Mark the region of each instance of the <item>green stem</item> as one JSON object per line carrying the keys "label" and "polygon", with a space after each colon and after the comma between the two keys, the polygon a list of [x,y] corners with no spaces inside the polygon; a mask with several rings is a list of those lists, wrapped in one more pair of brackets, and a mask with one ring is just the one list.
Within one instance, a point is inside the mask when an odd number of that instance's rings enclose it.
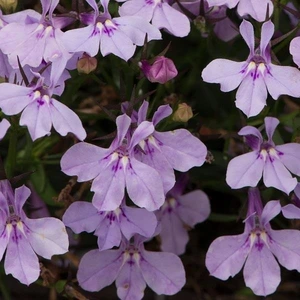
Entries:
{"label": "green stem", "polygon": [[17,129],[13,124],[11,128],[9,144],[7,159],[6,169],[6,173],[8,177],[8,178],[12,178],[14,175],[15,167],[16,167],[17,147],[18,136]]}

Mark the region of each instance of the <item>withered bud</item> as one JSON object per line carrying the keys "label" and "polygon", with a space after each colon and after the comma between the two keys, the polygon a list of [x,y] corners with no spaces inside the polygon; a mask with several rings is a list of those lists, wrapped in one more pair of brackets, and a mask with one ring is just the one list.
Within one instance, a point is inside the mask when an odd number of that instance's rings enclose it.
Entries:
{"label": "withered bud", "polygon": [[16,9],[18,2],[18,0],[0,0],[0,6],[2,10],[6,13],[13,13]]}
{"label": "withered bud", "polygon": [[90,57],[89,55],[85,54],[83,54],[82,58],[79,59],[77,63],[77,69],[79,73],[89,74],[97,68],[97,59],[94,57]]}
{"label": "withered bud", "polygon": [[177,109],[173,115],[173,121],[180,122],[186,122],[193,117],[193,113],[191,107],[185,103],[180,103],[182,104],[179,104]]}

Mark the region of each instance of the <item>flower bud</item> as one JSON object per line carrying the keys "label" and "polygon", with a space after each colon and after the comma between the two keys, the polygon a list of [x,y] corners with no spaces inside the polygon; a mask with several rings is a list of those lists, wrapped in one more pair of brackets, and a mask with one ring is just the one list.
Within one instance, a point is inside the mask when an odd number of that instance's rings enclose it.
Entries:
{"label": "flower bud", "polygon": [[85,54],[83,54],[82,58],[79,59],[77,63],[77,69],[79,73],[89,74],[97,68],[97,59],[94,57],[90,57],[89,55]]}
{"label": "flower bud", "polygon": [[173,115],[173,121],[180,122],[186,122],[193,117],[193,113],[191,107],[185,103],[180,103],[182,104],[179,104],[177,109]]}
{"label": "flower bud", "polygon": [[178,72],[172,60],[167,58],[163,56],[159,56],[157,57],[156,57],[152,65],[147,61],[145,60],[141,61],[140,66],[142,70],[142,71],[150,82],[157,82],[163,84],[177,76]]}
{"label": "flower bud", "polygon": [[18,3],[18,0],[0,0],[0,6],[2,10],[6,13],[11,13],[15,11]]}

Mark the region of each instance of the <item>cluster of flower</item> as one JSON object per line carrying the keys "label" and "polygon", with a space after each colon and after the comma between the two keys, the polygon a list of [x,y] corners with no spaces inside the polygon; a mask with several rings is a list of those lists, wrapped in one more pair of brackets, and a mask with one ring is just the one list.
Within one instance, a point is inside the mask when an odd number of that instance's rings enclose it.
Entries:
{"label": "cluster of flower", "polygon": [[[31,192],[24,185],[13,192],[8,180],[0,181],[0,202],[1,230],[0,259],[7,247],[4,269],[25,284],[33,283],[39,275],[38,255],[47,258],[68,251],[68,239],[64,224],[76,232],[94,232],[98,239],[98,249],[89,251],[81,259],[77,276],[80,286],[89,291],[97,291],[116,281],[118,296],[122,299],[142,299],[146,284],[157,293],[171,295],[177,293],[185,284],[185,272],[178,255],[184,253],[188,238],[184,223],[192,227],[207,218],[210,212],[209,198],[199,189],[182,196],[188,179],[184,174],[176,182],[174,170],[185,172],[204,163],[207,155],[206,146],[186,129],[163,132],[154,129],[158,123],[173,113],[169,105],[159,106],[151,120],[147,119],[149,102],[144,101],[138,110],[134,110],[131,103],[122,103],[122,114],[116,118],[117,134],[108,149],[84,142],[75,143],[61,158],[61,169],[66,175],[77,176],[79,182],[92,181],[91,190],[94,194],[92,202],[77,201],[70,205],[63,217],[63,223],[55,218],[28,219],[21,208]],[[226,16],[227,8],[236,7],[241,18],[248,15],[260,22],[273,15],[273,4],[271,0],[254,1],[238,0],[177,1],[172,6],[166,0],[128,0],[118,8],[119,17],[112,17],[109,11],[109,0],[86,0],[89,9],[80,13],[53,14],[60,0],[41,0],[43,14],[30,10],[0,16],[0,76],[7,80],[0,84],[0,108],[6,116],[21,114],[19,124],[27,127],[33,141],[51,133],[52,126],[62,137],[71,132],[82,142],[87,136],[80,119],[73,111],[53,97],[62,95],[66,81],[70,76],[68,70],[76,69],[78,60],[82,58],[113,54],[126,61],[133,56],[137,46],[142,46],[148,41],[161,39],[160,28],[179,38],[186,36],[190,30],[190,19],[199,27],[199,11],[208,20],[219,20],[214,27],[214,32],[226,42],[237,35],[233,22]],[[234,158],[228,165],[226,182],[234,189],[250,186],[247,217],[245,221],[245,231],[242,235],[219,238],[212,243],[206,256],[206,265],[212,275],[224,280],[240,271],[246,259],[244,274],[246,284],[258,295],[266,295],[275,291],[280,281],[280,269],[272,253],[284,267],[300,271],[300,232],[293,230],[273,231],[268,222],[282,211],[286,218],[300,218],[300,187],[288,170],[300,177],[300,144],[292,143],[275,147],[272,137],[279,122],[276,118],[265,117],[265,128],[268,139],[264,140],[259,130],[251,126],[244,127],[239,132],[253,151]],[[249,117],[259,114],[266,104],[267,90],[275,100],[282,94],[300,98],[300,71],[296,68],[272,64],[270,42],[274,32],[274,25],[270,20],[262,24],[260,46],[255,48],[254,29],[250,22],[243,20],[239,30],[250,50],[249,57],[243,63],[217,58],[202,71],[203,81],[221,84],[221,90],[227,92],[238,88],[235,105]],[[164,83],[178,74],[172,61],[160,55],[154,61],[141,60],[139,66],[150,82]],[[295,205],[280,206],[279,201],[270,201],[263,207],[257,186],[262,176],[266,187],[274,187],[288,194],[295,189]],[[144,242],[160,234],[162,252],[145,251]],[[291,42],[290,50],[296,64],[300,64],[300,37]],[[5,118],[0,124],[0,138],[3,138],[10,125]],[[78,29],[65,29],[77,19],[83,24]]]}

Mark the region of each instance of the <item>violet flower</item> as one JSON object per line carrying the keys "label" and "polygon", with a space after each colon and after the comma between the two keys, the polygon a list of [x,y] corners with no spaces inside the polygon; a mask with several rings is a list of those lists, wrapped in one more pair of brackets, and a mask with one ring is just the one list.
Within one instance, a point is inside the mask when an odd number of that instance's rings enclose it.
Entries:
{"label": "violet flower", "polygon": [[182,13],[170,6],[167,0],[127,0],[119,9],[119,13],[122,17],[125,16],[139,16],[147,21],[151,21],[154,26],[159,29],[166,29],[170,33],[175,36],[179,37],[183,37],[188,35],[190,31],[190,23],[188,18]]}
{"label": "violet flower", "polygon": [[98,291],[116,281],[117,292],[119,299],[142,299],[147,284],[155,293],[160,294],[172,295],[181,290],[185,283],[185,272],[181,261],[175,254],[162,252],[152,252],[144,250],[143,239],[135,236],[134,243],[124,241],[119,249],[115,250],[108,250],[102,251],[94,250],[90,251],[83,256],[79,265],[77,276],[79,284],[83,289],[90,291]]}
{"label": "violet flower", "polygon": [[7,247],[4,265],[6,274],[11,274],[22,283],[28,285],[38,279],[40,271],[39,262],[37,254],[45,258],[50,259],[53,255],[66,253],[68,250],[68,238],[64,224],[60,220],[53,218],[28,219],[25,214],[22,208],[26,200],[30,194],[30,190],[24,185],[13,191],[8,180],[1,180],[0,185],[0,261]]}
{"label": "violet flower", "polygon": [[227,170],[226,181],[231,188],[236,189],[248,186],[255,187],[263,175],[263,180],[266,187],[274,187],[288,194],[294,189],[297,183],[297,180],[291,176],[290,172],[300,176],[300,144],[294,143],[290,143],[276,146],[273,141],[272,137],[276,128],[279,123],[278,119],[270,117],[265,117],[265,129],[268,137],[268,141],[264,141],[260,132],[255,127],[249,126],[244,127],[237,133],[240,135],[245,136],[247,144],[251,147],[253,151],[234,158],[229,162]]}
{"label": "violet flower", "polygon": [[164,204],[157,213],[158,218],[161,223],[161,229],[160,233],[161,241],[161,247],[162,251],[171,252],[180,255],[184,253],[186,245],[189,239],[189,237],[186,226],[193,228],[196,224],[202,222],[207,219],[210,213],[210,204],[207,196],[202,190],[195,190],[189,193],[182,195],[187,183],[187,177],[186,173],[177,180],[175,185],[168,193]]}
{"label": "violet flower", "polygon": [[89,25],[88,26],[68,31],[64,34],[63,41],[65,46],[71,53],[78,52],[85,52],[92,56],[96,56],[99,50],[99,45],[102,56],[105,56],[112,53],[126,61],[133,56],[137,45],[143,46],[146,34],[149,42],[151,40],[161,39],[161,35],[159,31],[146,20],[138,16],[123,16],[115,18],[112,18],[108,11],[109,0],[101,0],[104,12],[100,13],[97,3],[93,0],[87,0],[88,3],[93,9],[95,13],[82,15],[82,20]]}
{"label": "violet flower", "polygon": [[[244,267],[243,273],[246,286],[250,288],[256,295],[265,296],[274,293],[280,282],[280,269],[278,262],[283,266],[289,270],[296,270],[300,273],[300,232],[297,230],[272,230],[269,222],[280,213],[281,209],[279,201],[269,201],[263,209],[259,193],[258,188],[250,188],[249,192],[247,217],[245,221],[245,230],[243,234],[232,236],[226,236],[217,238],[209,247],[206,257],[206,266],[212,276],[216,277],[222,280],[226,280],[231,276],[235,276]],[[278,263],[274,257],[277,257]]]}
{"label": "violet flower", "polygon": [[265,21],[267,13],[268,10],[269,12],[269,17],[272,15],[274,8],[272,1],[273,0],[258,0],[260,1],[254,0],[207,0],[209,6],[218,6],[225,5],[229,7],[227,8],[232,8],[236,6],[237,4],[237,10],[238,14],[242,17],[249,15],[256,20],[260,22],[261,22]]}
{"label": "violet flower", "polygon": [[[44,61],[47,63],[52,61],[52,79],[57,80],[64,70],[70,56],[64,47],[62,41],[63,33],[60,28],[61,22],[55,22],[53,18],[53,12],[60,0],[41,0],[42,8],[42,15],[32,10],[26,10],[22,12],[22,19],[10,18],[10,23],[4,26],[0,31],[0,48],[4,54],[7,54],[10,63],[13,68],[18,68],[18,57],[22,66],[28,65],[32,67],[37,67]],[[22,22],[25,17],[26,22]]]}
{"label": "violet flower", "polygon": [[293,67],[275,65],[271,63],[271,57],[269,43],[274,32],[274,26],[271,21],[265,22],[262,26],[260,46],[256,50],[254,47],[254,32],[252,24],[244,19],[240,27],[240,31],[250,50],[250,54],[245,62],[236,62],[225,59],[217,59],[211,62],[202,72],[202,77],[205,82],[221,84],[221,90],[224,92],[232,91],[238,87],[236,98],[236,106],[240,109],[249,117],[257,115],[263,108],[266,104],[267,94],[267,89],[273,99],[277,100],[279,96],[284,94],[296,97],[300,97],[300,71]]}
{"label": "violet flower", "polygon": [[50,132],[52,125],[58,133],[64,136],[69,132],[73,133],[81,140],[85,139],[86,133],[78,116],[73,111],[63,104],[52,97],[55,87],[55,83],[52,82],[50,87],[44,86],[44,79],[37,73],[33,74],[40,77],[39,78],[34,86],[29,86],[27,87],[9,83],[0,83],[0,107],[6,115],[15,115],[21,113],[20,126],[27,125],[31,138],[35,140],[45,135],[50,135]]}
{"label": "violet flower", "polygon": [[117,129],[117,136],[113,141],[110,147],[107,149],[86,143],[79,143],[71,147],[63,156],[61,160],[61,167],[63,172],[71,176],[75,175],[78,176],[78,181],[85,181],[94,179],[90,190],[95,192],[92,202],[95,207],[100,211],[111,211],[116,209],[120,206],[125,194],[125,186],[131,199],[137,206],[144,207],[150,211],[158,209],[163,203],[165,198],[162,183],[159,173],[154,169],[136,159],[134,155],[135,148],[141,140],[143,140],[153,133],[154,129],[153,125],[148,121],[141,122],[132,135],[129,130],[131,123],[131,118],[124,114],[120,116],[116,119]]}
{"label": "violet flower", "polygon": [[134,234],[139,234],[148,238],[153,236],[154,233],[157,226],[157,222],[155,214],[144,209],[129,207],[123,204],[120,207],[113,211],[98,211],[91,203],[80,201],[76,201],[66,211],[63,217],[64,224],[72,229],[76,233],[80,233],[84,231],[90,232],[95,231],[95,234],[98,238],[98,247],[100,251],[110,249],[115,246],[119,247],[123,236],[129,241]]}
{"label": "violet flower", "polygon": [[141,69],[144,74],[149,81],[154,83],[157,82],[161,84],[163,84],[176,77],[178,73],[177,69],[172,60],[163,56],[158,56],[158,58],[157,56],[152,64],[151,64],[146,60],[142,60],[140,64],[141,64]]}

